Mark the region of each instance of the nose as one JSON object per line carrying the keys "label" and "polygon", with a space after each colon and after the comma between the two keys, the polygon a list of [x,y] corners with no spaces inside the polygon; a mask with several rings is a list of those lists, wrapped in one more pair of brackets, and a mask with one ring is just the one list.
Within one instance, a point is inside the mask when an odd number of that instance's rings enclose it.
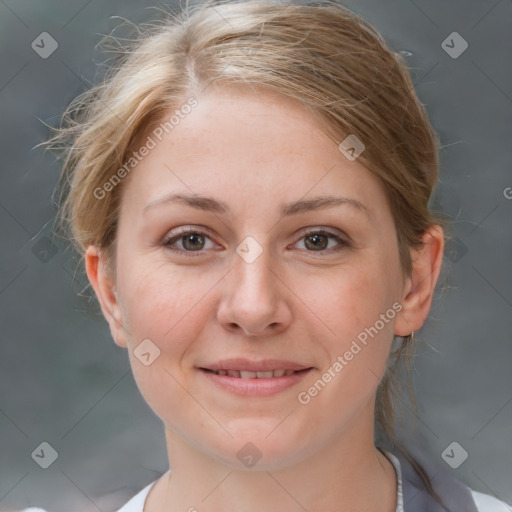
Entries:
{"label": "nose", "polygon": [[234,266],[225,278],[225,288],[218,310],[217,317],[220,324],[228,331],[243,334],[247,336],[263,336],[280,333],[287,328],[292,318],[292,313],[289,301],[293,294],[286,285],[283,272],[276,264],[271,261],[269,250],[265,249],[255,261],[247,262],[236,253],[234,257]]}

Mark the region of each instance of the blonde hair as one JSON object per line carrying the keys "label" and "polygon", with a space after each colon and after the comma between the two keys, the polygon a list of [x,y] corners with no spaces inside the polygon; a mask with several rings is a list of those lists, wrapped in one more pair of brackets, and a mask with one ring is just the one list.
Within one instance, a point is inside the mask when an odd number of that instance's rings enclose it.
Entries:
{"label": "blonde hair", "polygon": [[[357,159],[380,179],[392,212],[397,232],[400,260],[405,276],[412,272],[410,249],[421,247],[424,231],[433,224],[446,225],[446,220],[431,214],[428,203],[437,181],[439,141],[424,107],[417,98],[407,65],[401,56],[389,48],[382,37],[372,25],[343,6],[330,1],[304,2],[261,0],[233,1],[224,0],[213,4],[199,4],[176,15],[166,13],[156,22],[138,25],[136,37],[120,41],[112,36],[103,42],[113,41],[117,59],[102,83],[80,95],[68,106],[56,135],[46,143],[54,150],[63,150],[65,157],[57,191],[61,184],[59,227],[83,256],[88,245],[96,245],[105,253],[115,280],[116,229],[123,186],[129,177],[121,180],[99,200],[93,191],[103,187],[125,165],[141,136],[170,112],[198,96],[208,85],[237,84],[262,87],[296,100],[321,122],[326,134],[338,145],[349,135],[355,135],[366,147]],[[406,337],[379,386],[377,394],[376,419],[386,434],[420,473],[429,492],[437,497],[424,470],[397,441],[394,432],[393,394],[396,383],[396,363],[403,355],[409,363],[410,338]]]}

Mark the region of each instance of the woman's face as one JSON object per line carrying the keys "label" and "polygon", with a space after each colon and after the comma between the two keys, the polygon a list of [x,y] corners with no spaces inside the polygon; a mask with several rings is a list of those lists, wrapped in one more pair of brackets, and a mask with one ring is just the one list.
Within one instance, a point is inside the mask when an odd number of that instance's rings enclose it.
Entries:
{"label": "woman's face", "polygon": [[[384,192],[377,178],[356,160],[350,161],[304,109],[284,98],[266,93],[260,95],[233,87],[198,96],[198,104],[160,141],[150,133],[156,144],[131,172],[122,196],[118,236],[116,289],[118,318],[123,327],[114,332],[118,345],[127,346],[134,376],[144,398],[172,433],[203,453],[240,468],[240,453],[256,450],[259,465],[274,468],[302,460],[333,445],[343,434],[354,439],[373,428],[373,399],[386,364],[408,280],[402,277],[394,222]],[[229,358],[242,358],[255,362],[282,360],[313,369],[283,380],[292,384],[277,392],[272,380],[267,380],[270,392],[254,391],[254,381],[236,382],[238,393],[219,383],[236,377],[218,377],[201,370]],[[326,204],[314,201],[328,196],[349,201]],[[186,196],[187,200],[164,200],[175,194]],[[241,385],[249,386],[245,395]]]}

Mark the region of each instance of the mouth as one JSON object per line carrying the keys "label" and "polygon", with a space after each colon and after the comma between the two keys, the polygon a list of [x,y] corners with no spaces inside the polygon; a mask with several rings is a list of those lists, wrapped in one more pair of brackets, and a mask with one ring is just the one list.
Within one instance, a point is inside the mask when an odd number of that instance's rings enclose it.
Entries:
{"label": "mouth", "polygon": [[306,368],[301,370],[281,369],[265,371],[259,371],[255,372],[251,371],[235,370],[214,370],[206,368],[199,368],[201,370],[221,376],[225,376],[243,379],[259,379],[280,378],[298,373],[307,372],[313,368]]}
{"label": "mouth", "polygon": [[[299,385],[314,369],[313,367],[296,369],[283,368],[261,371],[256,371],[229,369],[220,368],[216,369],[198,367],[198,372],[208,380],[208,389],[217,390],[221,390],[231,395],[236,395],[240,397],[252,399],[270,397],[282,393],[286,390],[290,390]],[[214,388],[209,384],[213,384]]]}

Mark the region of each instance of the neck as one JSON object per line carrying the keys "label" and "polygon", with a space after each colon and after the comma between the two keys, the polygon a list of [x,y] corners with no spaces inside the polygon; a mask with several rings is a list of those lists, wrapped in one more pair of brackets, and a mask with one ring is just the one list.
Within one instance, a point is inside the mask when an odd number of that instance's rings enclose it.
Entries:
{"label": "neck", "polygon": [[368,409],[332,443],[321,446],[300,460],[258,469],[258,464],[247,470],[241,470],[210,456],[185,441],[171,429],[165,431],[171,469],[155,485],[148,497],[145,512],[164,512],[191,511],[212,512],[222,510],[226,512],[258,512],[262,510],[279,510],[283,512],[335,510],[341,512],[355,511],[376,512],[395,512],[397,481],[393,464],[374,446],[373,423],[365,420],[373,418],[373,410]]}

